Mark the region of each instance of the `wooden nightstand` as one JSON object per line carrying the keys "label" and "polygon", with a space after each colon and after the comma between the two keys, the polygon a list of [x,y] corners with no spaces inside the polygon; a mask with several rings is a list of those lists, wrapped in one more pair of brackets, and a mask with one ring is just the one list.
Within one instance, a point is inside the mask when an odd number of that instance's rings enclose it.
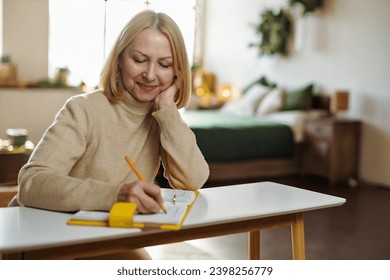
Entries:
{"label": "wooden nightstand", "polygon": [[302,171],[303,175],[308,174],[323,176],[327,178],[331,184],[350,180],[351,183],[358,178],[360,134],[361,125],[360,121],[348,119],[341,119],[329,117],[311,118],[305,122],[305,133],[306,145],[303,157]]}

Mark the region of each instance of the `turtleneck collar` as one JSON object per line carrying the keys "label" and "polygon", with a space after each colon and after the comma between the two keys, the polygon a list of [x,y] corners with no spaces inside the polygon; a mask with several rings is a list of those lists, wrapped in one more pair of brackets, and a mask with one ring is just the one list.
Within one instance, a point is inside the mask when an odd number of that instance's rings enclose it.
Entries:
{"label": "turtleneck collar", "polygon": [[139,116],[144,115],[146,115],[151,112],[151,110],[154,104],[154,102],[142,102],[136,99],[128,92],[126,92],[120,103],[123,104],[123,105],[128,112]]}

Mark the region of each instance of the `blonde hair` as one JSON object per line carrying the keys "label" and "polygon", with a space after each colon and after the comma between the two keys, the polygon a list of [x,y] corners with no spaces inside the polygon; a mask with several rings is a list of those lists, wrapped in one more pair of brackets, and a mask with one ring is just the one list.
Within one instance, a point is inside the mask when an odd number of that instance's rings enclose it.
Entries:
{"label": "blonde hair", "polygon": [[167,15],[163,13],[157,13],[150,10],[146,10],[134,16],[123,29],[113,47],[101,71],[99,87],[110,101],[114,102],[122,99],[127,93],[122,84],[118,79],[120,75],[119,61],[123,52],[129,44],[131,44],[142,31],[149,28],[154,28],[166,36],[169,41],[173,55],[173,64],[174,72],[180,84],[174,100],[178,108],[185,107],[189,102],[191,91],[191,73],[187,54],[183,37],[177,24]]}

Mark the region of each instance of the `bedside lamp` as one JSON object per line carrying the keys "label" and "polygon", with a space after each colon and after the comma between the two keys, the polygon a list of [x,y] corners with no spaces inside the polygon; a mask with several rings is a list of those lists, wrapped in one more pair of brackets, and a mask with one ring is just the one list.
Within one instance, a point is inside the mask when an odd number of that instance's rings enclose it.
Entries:
{"label": "bedside lamp", "polygon": [[331,96],[330,108],[330,112],[334,115],[336,116],[338,112],[347,111],[349,107],[349,92],[347,91],[343,91],[339,90],[341,91],[335,91],[332,97]]}
{"label": "bedside lamp", "polygon": [[230,84],[220,84],[218,87],[217,96],[219,101],[220,100],[221,102],[225,102],[232,99],[234,94],[233,91],[233,86]]}

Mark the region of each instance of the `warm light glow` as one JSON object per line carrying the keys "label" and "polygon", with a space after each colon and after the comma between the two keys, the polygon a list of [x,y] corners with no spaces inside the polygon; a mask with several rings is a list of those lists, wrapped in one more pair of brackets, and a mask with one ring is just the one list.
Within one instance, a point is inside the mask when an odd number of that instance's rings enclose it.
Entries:
{"label": "warm light glow", "polygon": [[199,96],[203,96],[205,93],[204,89],[202,88],[197,88],[196,90],[196,94]]}
{"label": "warm light glow", "polygon": [[233,86],[229,84],[222,84],[218,86],[218,99],[222,101],[226,101],[229,100],[233,98]]}
{"label": "warm light glow", "polygon": [[230,98],[232,95],[232,94],[231,90],[227,89],[224,89],[222,92],[222,97],[228,99],[226,98]]}

